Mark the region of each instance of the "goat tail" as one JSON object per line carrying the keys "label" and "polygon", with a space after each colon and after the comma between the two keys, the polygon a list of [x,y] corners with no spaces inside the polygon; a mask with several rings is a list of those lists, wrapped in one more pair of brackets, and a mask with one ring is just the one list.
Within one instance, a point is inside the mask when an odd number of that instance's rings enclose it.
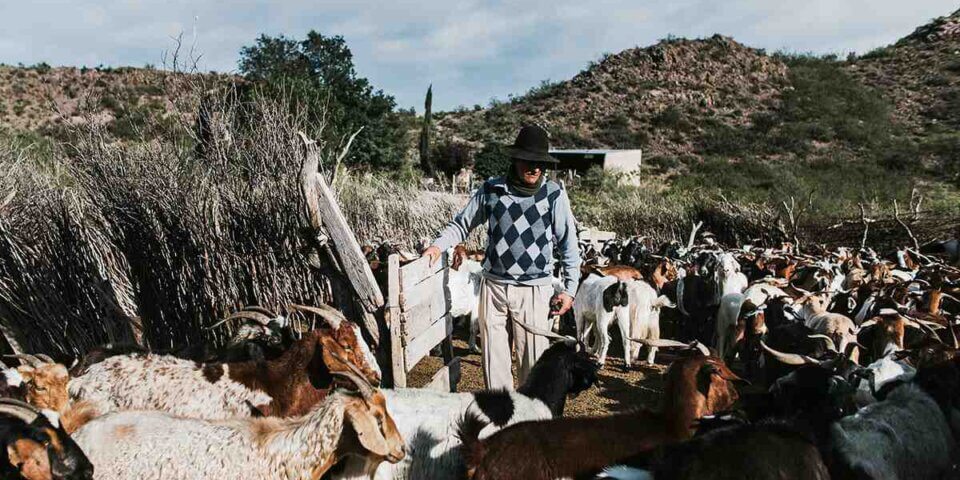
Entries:
{"label": "goat tail", "polygon": [[483,443],[479,437],[482,430],[486,427],[488,423],[482,419],[479,412],[468,410],[458,423],[457,431],[457,435],[462,444],[461,449],[461,455],[463,459],[465,470],[464,478],[469,480],[473,479],[477,468],[482,461],[485,454],[485,449]]}

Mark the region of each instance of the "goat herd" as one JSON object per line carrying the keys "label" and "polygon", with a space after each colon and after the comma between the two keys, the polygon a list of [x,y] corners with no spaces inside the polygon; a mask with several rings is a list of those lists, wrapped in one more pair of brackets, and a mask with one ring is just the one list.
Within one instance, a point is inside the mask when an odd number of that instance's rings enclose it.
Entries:
{"label": "goat herd", "polygon": [[[381,371],[357,324],[330,306],[288,305],[283,315],[258,307],[245,308],[224,319],[235,333],[220,351],[198,348],[152,353],[133,346],[104,345],[73,361],[70,368],[45,355],[17,355],[0,379],[0,438],[7,450],[0,458],[0,478],[53,479],[264,479],[375,478],[379,479],[732,478],[783,479],[960,479],[960,360],[956,335],[960,269],[909,248],[882,257],[871,250],[820,249],[799,255],[792,247],[724,249],[711,240],[697,246],[664,245],[657,248],[640,238],[584,250],[584,274],[570,318],[559,319],[552,330],[521,324],[531,332],[557,338],[517,390],[447,393],[421,389],[380,389]],[[672,349],[659,407],[593,418],[562,418],[566,399],[596,385],[611,342],[607,329],[617,323],[627,369],[645,348],[645,362],[654,363],[659,349]],[[456,248],[449,277],[453,314],[476,320],[476,299],[481,272],[476,256]],[[475,327],[471,329],[470,347],[476,348]]]}

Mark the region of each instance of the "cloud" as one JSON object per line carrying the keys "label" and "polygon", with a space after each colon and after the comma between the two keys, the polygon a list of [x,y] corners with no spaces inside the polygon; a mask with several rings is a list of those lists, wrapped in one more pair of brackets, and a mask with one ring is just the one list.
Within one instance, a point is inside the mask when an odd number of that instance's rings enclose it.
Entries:
{"label": "cloud", "polygon": [[311,29],[344,36],[353,51],[358,71],[380,88],[396,96],[401,106],[420,106],[427,84],[434,83],[437,108],[486,103],[492,98],[522,93],[545,79],[562,80],[572,76],[603,53],[648,45],[668,35],[703,37],[720,32],[748,45],[773,51],[828,53],[864,52],[893,42],[935,16],[949,14],[957,6],[949,0],[914,0],[907,6],[895,0],[818,0],[771,2],[767,0],[674,0],[670,2],[601,0],[590,2],[568,0],[476,1],[423,0],[386,2],[370,0],[236,0],[228,3],[209,0],[37,0],[29,2],[0,2],[0,62],[33,64],[42,61],[59,65],[129,65],[158,64],[173,45],[172,39],[182,34],[185,46],[203,54],[199,65],[203,70],[236,71],[239,48],[252,43],[260,33],[300,38]]}

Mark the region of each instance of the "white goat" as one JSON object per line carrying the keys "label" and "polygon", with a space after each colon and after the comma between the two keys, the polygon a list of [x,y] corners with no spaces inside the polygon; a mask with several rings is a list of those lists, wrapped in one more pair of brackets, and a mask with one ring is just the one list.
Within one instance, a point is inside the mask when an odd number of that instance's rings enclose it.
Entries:
{"label": "white goat", "polygon": [[631,366],[630,355],[630,319],[628,306],[627,282],[623,282],[614,276],[589,275],[580,285],[573,306],[578,339],[586,344],[586,339],[592,327],[596,324],[596,340],[590,349],[591,353],[597,354],[601,365],[605,363],[606,355],[610,341],[608,331],[611,322],[615,320],[620,330],[623,343],[624,355],[624,362],[627,367]]}
{"label": "white goat", "polygon": [[163,355],[144,354],[140,355],[124,355],[111,357],[91,366],[85,375],[71,380],[68,387],[71,398],[90,402],[102,413],[120,410],[158,410],[181,416],[194,418],[221,419],[251,415],[251,407],[269,404],[273,399],[263,391],[251,389],[239,382],[230,379],[228,370],[215,382],[205,379],[203,373],[194,361]]}
{"label": "white goat", "polygon": [[[662,308],[672,308],[676,306],[664,295],[657,296],[656,290],[646,282],[640,281],[627,283],[627,290],[629,303],[630,329],[630,335],[632,339],[655,340],[660,339],[660,313]],[[658,348],[653,346],[647,346],[646,362],[653,365]],[[638,358],[640,347],[640,343],[635,343],[631,348],[631,358]]]}
{"label": "white goat", "polygon": [[[469,329],[468,344],[470,351],[480,353],[475,340],[479,332],[478,316],[483,267],[481,263],[467,258],[465,255],[453,262],[448,272],[448,288],[450,292],[451,304],[450,314],[453,318],[468,317]],[[454,258],[456,246],[448,250],[448,258]]]}
{"label": "white goat", "polygon": [[718,310],[716,324],[716,346],[718,358],[726,359],[727,350],[732,347],[735,341],[736,333],[736,329],[742,307],[746,300],[746,296],[741,293],[729,293],[721,297],[720,304]]}
{"label": "white goat", "polygon": [[117,412],[95,419],[76,432],[73,437],[94,464],[97,479],[165,479],[192,480],[245,478],[250,479],[317,479],[347,454],[364,456],[374,469],[381,460],[396,462],[404,458],[404,443],[385,407],[382,395],[367,384],[362,386],[360,376],[353,373],[361,395],[336,390],[307,415],[297,418],[247,418],[215,421],[181,418],[165,413],[137,411]]}
{"label": "white goat", "polygon": [[715,275],[720,297],[732,293],[741,293],[748,287],[749,283],[746,275],[741,272],[741,267],[735,256],[731,253],[727,252],[720,255],[718,259]]}

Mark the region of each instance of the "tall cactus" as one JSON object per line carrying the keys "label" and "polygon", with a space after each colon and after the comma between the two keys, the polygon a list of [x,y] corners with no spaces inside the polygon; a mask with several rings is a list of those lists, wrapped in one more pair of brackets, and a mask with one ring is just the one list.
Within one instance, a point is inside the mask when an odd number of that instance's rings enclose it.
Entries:
{"label": "tall cactus", "polygon": [[423,125],[420,136],[419,148],[420,150],[420,159],[421,167],[429,176],[434,177],[436,173],[432,162],[430,158],[430,133],[432,126],[432,83],[428,88],[425,100],[425,108],[423,120]]}

